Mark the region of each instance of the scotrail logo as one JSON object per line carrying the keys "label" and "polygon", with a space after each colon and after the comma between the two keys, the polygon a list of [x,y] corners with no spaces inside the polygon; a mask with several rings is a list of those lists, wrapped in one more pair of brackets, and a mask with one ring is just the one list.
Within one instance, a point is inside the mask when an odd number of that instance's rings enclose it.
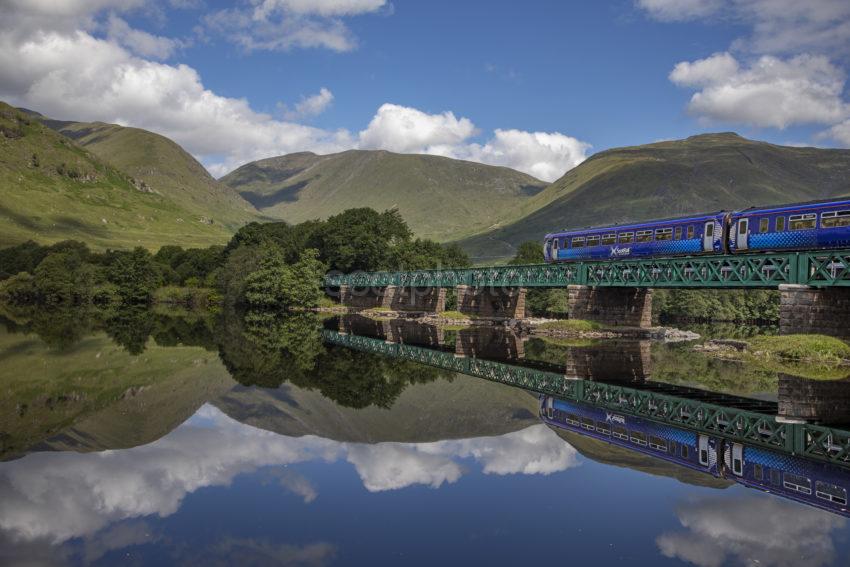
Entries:
{"label": "scotrail logo", "polygon": [[626,424],[624,416],[619,415],[606,412],[606,422],[613,423],[618,423],[624,425]]}
{"label": "scotrail logo", "polygon": [[630,255],[630,247],[619,247],[615,245],[611,248],[610,255],[611,257],[615,257],[626,256]]}

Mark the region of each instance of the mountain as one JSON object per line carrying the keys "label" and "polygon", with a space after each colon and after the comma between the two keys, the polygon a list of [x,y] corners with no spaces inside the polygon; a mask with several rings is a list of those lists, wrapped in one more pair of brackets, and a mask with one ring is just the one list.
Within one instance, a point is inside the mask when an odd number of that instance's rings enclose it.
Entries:
{"label": "mountain", "polygon": [[400,154],[383,151],[353,150],[324,156],[303,152],[251,162],[222,177],[221,181],[236,190],[263,213],[294,223],[326,217],[354,207],[370,207],[380,211],[396,207],[417,236],[444,241],[483,231],[515,218],[513,211],[542,190],[547,184],[530,176],[510,169],[436,156]]}
{"label": "mountain", "polygon": [[200,218],[206,218],[223,225],[231,234],[244,224],[257,219],[256,209],[231,188],[215,180],[199,162],[175,142],[161,135],[141,129],[98,122],[91,123],[59,121],[46,119],[44,123],[77,143],[111,165],[145,183],[154,191],[173,200],[179,206],[190,211]]}
{"label": "mountain", "polygon": [[485,263],[513,256],[517,245],[527,240],[540,241],[547,232],[562,229],[665,217],[676,215],[825,198],[850,194],[850,150],[788,147],[745,139],[732,132],[694,136],[686,139],[613,149],[597,153],[524,203],[518,210],[516,221],[459,241],[476,262]]}
{"label": "mountain", "polygon": [[[85,148],[45,125],[52,122],[31,111],[23,112],[0,101],[0,248],[30,239],[45,243],[71,238],[84,241],[95,247],[127,248],[137,246],[156,248],[164,244],[178,243],[184,246],[205,246],[225,243],[237,226],[253,217],[253,209],[246,203],[206,175],[214,185],[205,189],[203,181],[191,180],[201,174],[191,168],[190,157],[165,174],[165,164],[152,158],[146,162],[144,156],[162,156],[162,152],[145,150],[145,140],[156,140],[155,146],[177,148],[172,154],[185,153],[175,144],[161,137],[139,130],[131,132],[136,142],[117,135],[122,128],[103,125],[102,140],[87,139],[95,151]],[[185,178],[184,192],[179,191],[166,181]],[[128,166],[133,172],[123,171],[112,160]],[[130,156],[122,159],[121,143]],[[131,150],[134,143],[139,146],[134,157]],[[65,130],[72,131],[75,127],[66,123]],[[106,147],[115,148],[113,155],[106,151]]]}

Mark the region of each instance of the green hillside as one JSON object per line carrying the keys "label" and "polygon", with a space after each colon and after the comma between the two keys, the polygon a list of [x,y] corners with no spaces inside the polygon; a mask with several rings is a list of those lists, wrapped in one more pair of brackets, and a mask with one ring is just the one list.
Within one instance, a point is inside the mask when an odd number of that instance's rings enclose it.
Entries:
{"label": "green hillside", "polygon": [[91,123],[42,120],[49,126],[77,143],[104,161],[135,178],[142,181],[153,191],[170,199],[181,208],[194,213],[196,221],[222,224],[230,234],[246,223],[257,219],[257,211],[233,189],[215,180],[199,162],[175,142],[163,136],[145,130],[98,122]]}
{"label": "green hillside", "polygon": [[396,207],[417,236],[444,241],[458,238],[497,226],[514,218],[517,206],[529,200],[545,187],[545,183],[525,174],[510,169],[436,156],[399,154],[383,151],[352,150],[341,153],[321,156],[306,151],[249,163],[224,176],[221,181],[240,192],[243,197],[264,213],[294,223],[317,218],[324,218],[353,207],[370,207],[380,211]]}
{"label": "green hillside", "polygon": [[177,243],[187,247],[226,243],[243,213],[220,216],[210,212],[211,207],[200,208],[192,205],[191,199],[182,198],[159,182],[159,176],[135,175],[124,171],[43,124],[37,116],[19,111],[0,101],[0,248],[30,239],[46,244],[70,238],[84,241],[95,247],[127,248],[137,246],[152,248]]}
{"label": "green hillside", "polygon": [[608,150],[594,155],[522,205],[514,222],[460,241],[476,262],[486,262],[512,256],[518,243],[529,240],[541,240],[545,233],[559,229],[638,220],[724,209],[816,199],[850,194],[850,150],[786,147],[745,139],[733,133],[697,135],[686,139]]}

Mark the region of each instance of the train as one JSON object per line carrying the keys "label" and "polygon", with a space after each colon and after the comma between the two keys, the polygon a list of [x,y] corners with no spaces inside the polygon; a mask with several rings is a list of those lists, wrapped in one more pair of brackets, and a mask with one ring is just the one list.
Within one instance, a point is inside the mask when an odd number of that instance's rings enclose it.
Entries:
{"label": "train", "polygon": [[621,414],[585,404],[560,399],[543,394],[540,398],[540,418],[548,425],[594,438],[720,478],[731,480],[748,487],[771,493],[850,518],[847,490],[850,485],[850,471],[836,465],[817,461],[703,434],[683,428],[658,423],[638,417]]}
{"label": "train", "polygon": [[768,207],[754,207],[739,211],[724,211],[626,224],[622,224],[563,231],[546,234],[544,242],[544,258],[547,263],[589,260],[730,254],[848,248],[850,244],[850,200],[827,200]]}

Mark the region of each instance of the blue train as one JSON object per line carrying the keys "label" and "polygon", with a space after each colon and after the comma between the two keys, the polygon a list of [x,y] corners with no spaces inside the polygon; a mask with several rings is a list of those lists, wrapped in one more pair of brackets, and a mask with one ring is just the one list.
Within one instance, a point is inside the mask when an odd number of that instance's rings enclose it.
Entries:
{"label": "blue train", "polygon": [[760,447],[732,442],[674,426],[664,425],[641,418],[611,412],[592,406],[558,399],[551,396],[540,396],[540,414],[543,421],[552,426],[571,431],[718,477],[734,481],[751,488],[773,493],[812,506],[849,517],[847,489],[850,484],[850,472],[837,466],[768,450]]}
{"label": "blue train", "polygon": [[830,200],[769,207],[750,208],[739,212],[718,211],[714,213],[656,220],[638,223],[597,227],[546,234],[544,245],[545,262],[628,258],[642,258],[660,256],[688,256],[706,254],[735,254],[756,252],[845,248],[850,247],[850,200]]}

